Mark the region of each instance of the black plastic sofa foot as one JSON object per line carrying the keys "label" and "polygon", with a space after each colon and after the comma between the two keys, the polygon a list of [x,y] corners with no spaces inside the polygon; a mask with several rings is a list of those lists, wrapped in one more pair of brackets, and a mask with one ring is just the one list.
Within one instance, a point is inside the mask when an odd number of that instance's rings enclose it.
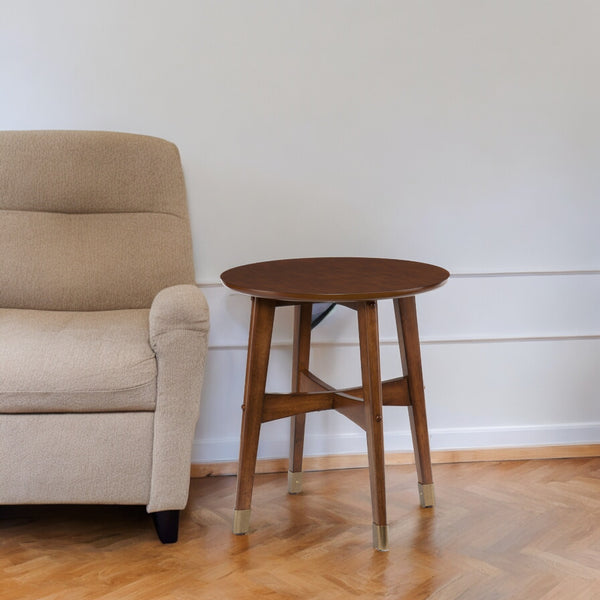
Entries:
{"label": "black plastic sofa foot", "polygon": [[180,510],[166,510],[153,513],[151,513],[158,536],[160,540],[163,544],[175,543],[178,539],[179,518]]}

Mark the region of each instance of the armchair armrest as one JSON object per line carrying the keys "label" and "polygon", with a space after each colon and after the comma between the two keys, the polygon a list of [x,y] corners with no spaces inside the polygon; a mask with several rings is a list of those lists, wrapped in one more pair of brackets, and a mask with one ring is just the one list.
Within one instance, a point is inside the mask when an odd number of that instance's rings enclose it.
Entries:
{"label": "armchair armrest", "polygon": [[150,343],[154,351],[157,352],[159,338],[166,333],[183,330],[207,333],[209,328],[209,309],[205,296],[199,288],[193,285],[176,285],[162,290],[157,294],[151,306],[149,320]]}
{"label": "armchair armrest", "polygon": [[148,512],[182,509],[186,504],[189,486],[191,452],[195,427],[199,414],[201,393],[208,342],[209,318],[208,304],[202,291],[194,285],[177,285],[161,290],[156,296],[151,306],[149,318],[149,339],[157,360],[157,395],[154,417],[154,440],[150,497],[147,507]]}

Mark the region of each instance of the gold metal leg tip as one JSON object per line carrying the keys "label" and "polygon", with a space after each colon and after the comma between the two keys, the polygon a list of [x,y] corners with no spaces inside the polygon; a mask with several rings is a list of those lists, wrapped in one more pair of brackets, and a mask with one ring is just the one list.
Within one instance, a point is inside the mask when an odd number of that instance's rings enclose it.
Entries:
{"label": "gold metal leg tip", "polygon": [[296,472],[296,473],[288,471],[288,494],[300,494],[302,491],[303,472]]}
{"label": "gold metal leg tip", "polygon": [[383,525],[384,526],[373,524],[373,547],[378,551],[386,552],[389,551],[389,526]]}
{"label": "gold metal leg tip", "polygon": [[236,535],[243,535],[247,534],[249,529],[250,521],[251,509],[245,510],[234,510],[233,529],[233,533]]}
{"label": "gold metal leg tip", "polygon": [[435,501],[434,484],[425,484],[419,483],[418,485],[420,504],[422,508],[432,507],[435,506]]}

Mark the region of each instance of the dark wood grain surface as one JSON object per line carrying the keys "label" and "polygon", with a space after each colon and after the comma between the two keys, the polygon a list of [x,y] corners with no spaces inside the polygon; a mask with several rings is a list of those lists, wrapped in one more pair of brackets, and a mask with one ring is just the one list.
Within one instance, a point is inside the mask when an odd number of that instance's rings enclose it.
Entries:
{"label": "dark wood grain surface", "polygon": [[392,259],[352,257],[321,257],[278,260],[249,264],[233,268],[221,274],[221,278],[225,285],[237,291],[257,297],[293,301],[331,301],[336,302],[391,298],[410,296],[433,289],[443,284],[449,276],[449,272],[440,267],[424,263]]}

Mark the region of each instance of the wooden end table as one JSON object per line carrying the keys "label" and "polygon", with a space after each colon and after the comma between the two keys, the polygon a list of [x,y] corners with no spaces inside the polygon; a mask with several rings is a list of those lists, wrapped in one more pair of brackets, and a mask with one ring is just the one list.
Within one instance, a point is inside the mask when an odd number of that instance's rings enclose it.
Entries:
{"label": "wooden end table", "polygon": [[[240,266],[221,273],[222,282],[230,288],[251,296],[252,300],[236,498],[233,530],[235,534],[247,534],[249,528],[251,501],[261,423],[291,416],[291,434],[288,491],[293,494],[301,491],[305,415],[309,412],[333,409],[349,418],[366,431],[372,504],[374,548],[388,550],[388,529],[386,511],[382,406],[408,406],[416,463],[421,507],[434,506],[434,495],[415,300],[414,296],[442,285],[450,275],[445,269],[424,263],[389,259],[344,257],[340,258],[308,258],[271,261]],[[336,390],[309,371],[312,303],[334,302],[357,311],[361,362],[362,387]],[[275,308],[295,305],[292,393],[265,393]],[[402,364],[403,377],[381,382],[377,302],[381,299],[393,299]]]}

